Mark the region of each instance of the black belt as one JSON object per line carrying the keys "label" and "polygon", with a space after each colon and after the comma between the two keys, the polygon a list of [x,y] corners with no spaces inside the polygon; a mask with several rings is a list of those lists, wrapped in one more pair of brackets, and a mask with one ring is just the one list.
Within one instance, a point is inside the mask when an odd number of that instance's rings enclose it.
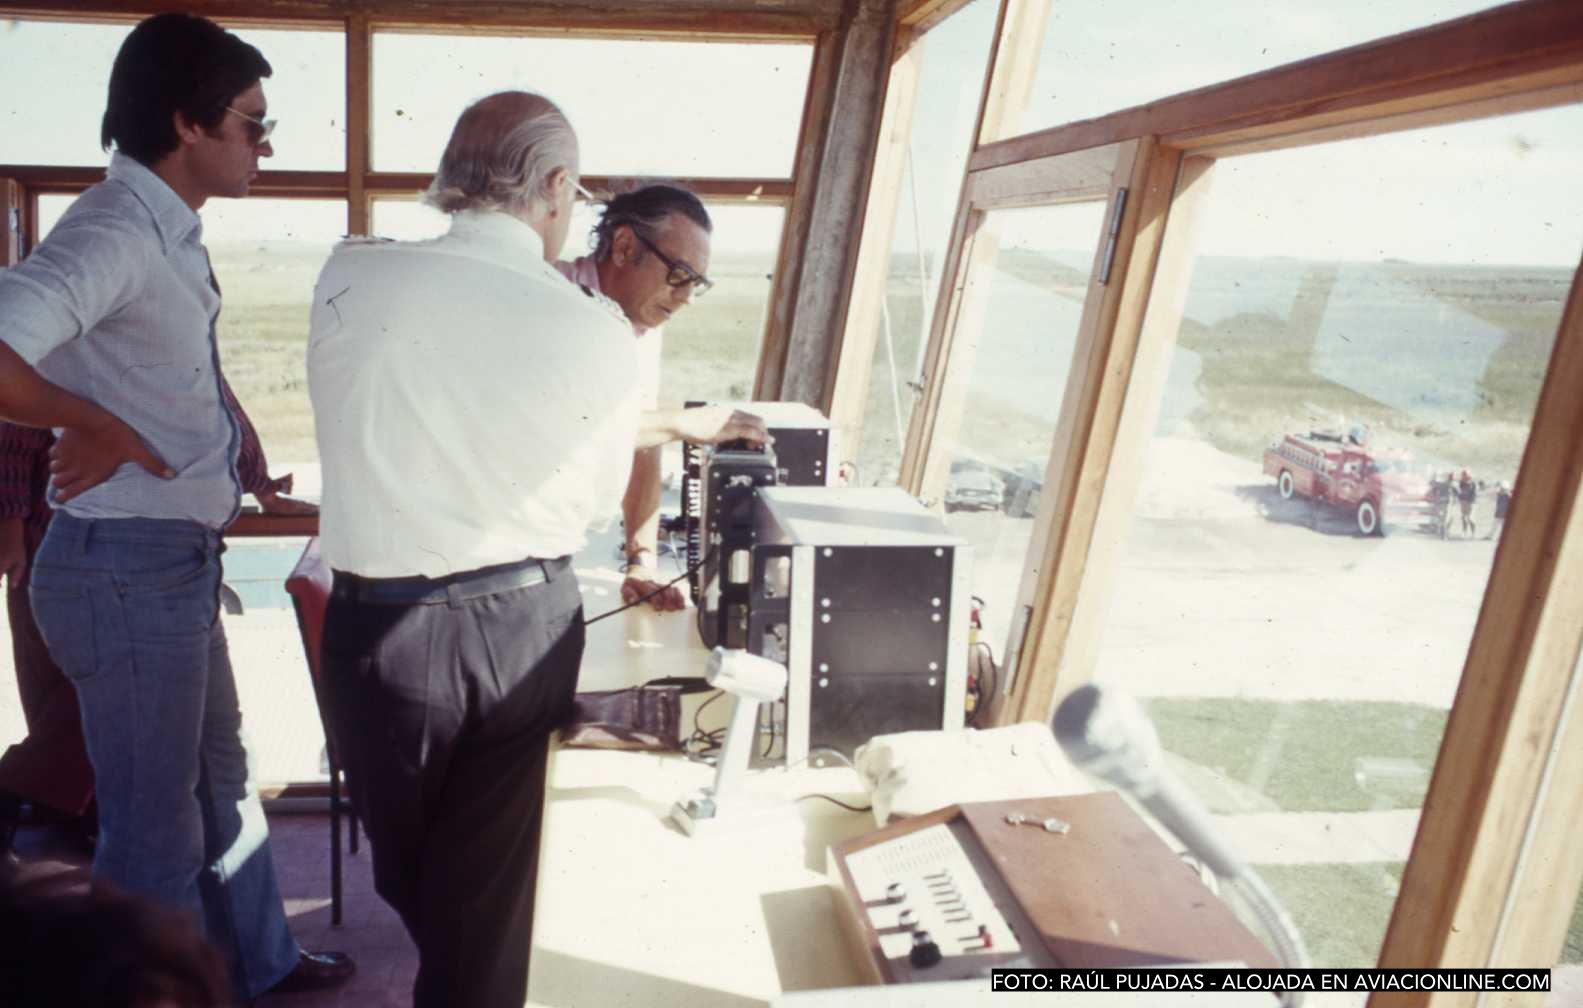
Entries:
{"label": "black belt", "polygon": [[335,570],[331,595],[339,599],[372,604],[414,605],[460,602],[551,581],[570,569],[570,557],[549,559],[529,558],[516,562],[481,568],[436,579],[420,576],[389,578],[371,578]]}

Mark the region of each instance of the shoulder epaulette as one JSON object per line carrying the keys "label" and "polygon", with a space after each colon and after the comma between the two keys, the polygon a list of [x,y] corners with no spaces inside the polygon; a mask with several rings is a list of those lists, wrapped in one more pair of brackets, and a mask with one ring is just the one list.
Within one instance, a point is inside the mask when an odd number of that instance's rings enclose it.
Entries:
{"label": "shoulder epaulette", "polygon": [[378,245],[392,243],[394,239],[373,235],[346,235],[337,243],[336,248],[341,248],[371,245]]}

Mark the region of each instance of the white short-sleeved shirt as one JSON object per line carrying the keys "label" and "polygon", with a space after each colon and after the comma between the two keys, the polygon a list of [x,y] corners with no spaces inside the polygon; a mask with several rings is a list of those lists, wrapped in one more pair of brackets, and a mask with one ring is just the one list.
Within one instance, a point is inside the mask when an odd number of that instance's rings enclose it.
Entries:
{"label": "white short-sleeved shirt", "polygon": [[[659,403],[660,375],[663,344],[663,327],[645,328],[632,322],[632,330],[637,342],[631,365],[637,378],[641,404],[647,409],[656,409]],[[597,266],[592,254],[571,261],[558,261],[555,265],[558,270],[575,284],[585,286],[601,294]]]}
{"label": "white short-sleeved shirt", "polygon": [[589,525],[616,509],[628,479],[640,405],[630,366],[634,335],[618,311],[569,283],[544,257],[540,235],[515,217],[492,211],[457,212],[446,236],[417,243],[351,239],[338,247],[320,274],[311,311],[308,374],[323,472],[321,536],[325,558],[333,569],[374,577],[421,575],[438,577],[529,557],[559,557],[579,550]]}

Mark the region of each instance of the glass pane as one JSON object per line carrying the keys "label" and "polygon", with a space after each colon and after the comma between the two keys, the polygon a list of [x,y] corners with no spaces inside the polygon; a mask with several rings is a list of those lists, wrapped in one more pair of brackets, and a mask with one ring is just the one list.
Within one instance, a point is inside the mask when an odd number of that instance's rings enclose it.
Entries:
{"label": "glass pane", "polygon": [[271,140],[274,155],[261,163],[262,170],[344,170],[346,147],[345,124],[346,93],[345,38],[340,32],[267,30],[242,27],[235,29],[236,34],[259,49],[270,62],[274,74],[263,82],[271,117],[279,121]]}
{"label": "glass pane", "polygon": [[1484,593],[1535,405],[1583,242],[1583,197],[1574,170],[1583,149],[1583,107],[1575,107],[1222,161],[1215,167],[1160,415],[1106,611],[1096,677],[1142,697],[1174,766],[1286,903],[1321,967],[1363,967],[1376,961]]}
{"label": "glass pane", "polygon": [[[108,161],[98,142],[111,65],[131,26],[0,20],[0,149],[0,163],[99,166]],[[280,120],[272,143],[276,154],[262,164],[266,170],[341,170],[344,166],[345,63],[343,35],[327,32],[265,30],[243,27],[235,33],[261,50],[275,71],[264,83],[271,116]]]}
{"label": "glass pane", "polygon": [[584,174],[722,177],[790,177],[813,48],[806,44],[741,44],[593,39],[438,36],[376,33],[373,54],[373,159],[375,170],[434,172],[459,112],[472,100],[514,87],[544,93],[558,103],[578,133]]}
{"label": "glass pane", "polygon": [[[660,392],[660,403],[678,406],[689,399],[746,400],[751,395],[785,211],[777,205],[706,204],[713,223],[709,276],[716,284],[705,297],[696,299],[666,326]],[[409,240],[427,238],[443,233],[448,226],[445,215],[416,202],[381,198],[374,203],[374,228],[379,235]],[[590,232],[597,219],[597,209],[581,201],[576,207],[563,259],[572,259],[591,251]]]}
{"label": "glass pane", "polygon": [[345,232],[347,208],[343,201],[255,199],[212,201],[203,209],[204,237],[223,296],[219,338],[224,371],[259,433],[273,475],[294,472],[297,493],[317,496],[319,483],[317,449],[306,383],[305,360],[310,298],[319,272],[333,246]]}
{"label": "glass pane", "polygon": [[1042,45],[1025,116],[1009,118],[1002,136],[986,136],[986,141],[1094,117],[1376,39],[1463,16],[1495,5],[1488,0],[1405,0],[1387,5],[1369,0],[1297,0],[1279,5],[1246,0],[1214,5],[1120,4],[1097,0],[1050,0]]}
{"label": "glass pane", "polygon": [[976,116],[998,5],[994,0],[974,0],[914,43],[920,54],[918,87],[890,247],[891,251],[857,454],[857,482],[866,485],[893,485],[898,478],[906,431],[921,382],[923,358],[939,286],[939,271],[949,238]]}
{"label": "glass pane", "polygon": [[77,196],[67,195],[41,194],[38,199],[39,224],[37,233],[41,240],[47,236]]}
{"label": "glass pane", "polygon": [[1077,336],[1096,242],[1103,226],[1104,204],[1092,203],[988,212],[975,240],[975,257],[986,242],[998,244],[998,254],[974,267],[950,365],[952,387],[942,406],[940,425],[952,462],[944,499],[947,526],[974,546],[973,592],[980,600],[981,639],[1003,656],[1019,587]]}
{"label": "glass pane", "polygon": [[1583,1002],[1583,889],[1574,898],[1572,911],[1561,955],[1552,973],[1552,992],[1546,999],[1546,1008],[1567,1008]]}
{"label": "glass pane", "polygon": [[130,28],[122,25],[69,24],[33,21],[0,21],[0,152],[0,163],[103,166],[109,157],[100,147],[99,139],[112,61]]}

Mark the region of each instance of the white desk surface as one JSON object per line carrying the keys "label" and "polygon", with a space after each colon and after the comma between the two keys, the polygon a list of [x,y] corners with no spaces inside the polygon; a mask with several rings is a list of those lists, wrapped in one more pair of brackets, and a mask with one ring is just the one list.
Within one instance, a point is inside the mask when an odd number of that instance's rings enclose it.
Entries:
{"label": "white desk surface", "polygon": [[[532,1005],[562,1008],[629,1006],[636,1008],[727,1008],[766,1005],[782,992],[856,985],[861,979],[840,931],[824,871],[827,845],[874,829],[872,817],[814,799],[794,803],[802,827],[768,826],[733,834],[689,837],[667,819],[671,804],[689,790],[713,782],[713,769],[670,754],[562,749],[552,765],[542,852],[530,993]],[[845,768],[803,769],[752,771],[745,785],[748,791],[788,798],[819,791],[858,806],[867,803],[855,773]]]}
{"label": "white desk surface", "polygon": [[[680,612],[659,613],[645,603],[596,622],[587,628],[587,641],[579,679],[579,691],[599,691],[637,686],[652,679],[677,676],[702,678],[707,655],[696,630],[696,612],[691,606]],[[576,557],[576,571],[583,595],[585,618],[593,618],[621,606],[620,587],[623,579],[611,560],[613,549],[600,540]],[[660,576],[667,580],[679,573],[667,560]],[[685,580],[677,585],[687,595]]]}

